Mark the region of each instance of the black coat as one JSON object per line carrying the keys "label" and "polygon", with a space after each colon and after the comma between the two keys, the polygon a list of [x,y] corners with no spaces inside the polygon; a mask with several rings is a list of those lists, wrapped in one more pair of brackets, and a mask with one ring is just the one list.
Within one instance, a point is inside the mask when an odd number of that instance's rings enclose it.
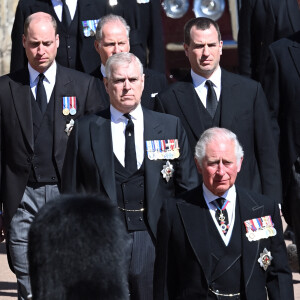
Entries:
{"label": "black coat", "polygon": [[297,0],[242,0],[242,6],[240,11],[239,22],[238,48],[239,58],[239,70],[241,74],[252,78],[256,80],[261,80],[263,76],[268,48],[271,43],[281,38],[286,37],[300,30],[300,11],[298,8]]}
{"label": "black coat", "polygon": [[[83,192],[91,194],[105,193],[117,206],[117,197],[115,176],[114,157],[111,133],[111,127],[110,110],[109,108],[96,115],[87,116],[76,122],[69,139],[65,161],[63,169],[62,190],[65,193]],[[144,159],[145,175],[145,196],[147,220],[153,235],[156,236],[156,229],[163,200],[175,194],[194,188],[198,183],[198,178],[192,155],[189,147],[186,135],[179,119],[174,117],[143,109],[144,117],[144,141],[151,140],[155,140],[178,139],[180,150],[180,154],[179,158],[170,161],[175,171],[173,176],[168,183],[162,176],[161,171],[166,163],[166,159],[150,160],[146,153],[146,147],[144,142],[145,155]]]}
{"label": "black coat", "polygon": [[284,38],[272,44],[269,48],[269,55],[267,61],[265,75],[262,83],[267,97],[272,115],[277,118],[280,129],[277,133],[277,140],[279,143],[279,152],[281,165],[283,188],[284,196],[286,193],[289,185],[292,167],[300,153],[300,125],[299,121],[300,107],[299,101],[300,89],[300,31],[289,38]]}
{"label": "black coat", "polygon": [[[269,196],[279,202],[281,202],[281,180],[279,162],[275,146],[270,116],[267,102],[261,85],[257,82],[229,72],[222,69],[221,73],[220,120],[220,126],[228,129],[235,133],[244,150],[244,157],[243,166],[236,182],[241,186],[257,192],[261,192]],[[187,133],[190,145],[193,150],[201,135],[205,130],[209,128],[204,122],[204,117],[200,109],[201,102],[193,86],[191,76],[189,76],[186,82],[178,82],[171,85],[164,91],[157,95],[160,105],[160,110],[166,113],[174,115],[180,118]],[[276,127],[275,119],[272,126]]]}
{"label": "black coat", "polygon": [[[160,0],[150,0],[146,3],[141,3],[137,4],[139,15],[138,23],[137,27],[140,35],[140,40],[142,43],[142,48],[131,47],[131,52],[140,58],[144,66],[151,69],[164,73],[165,71],[165,54],[163,33],[162,16],[162,8]],[[147,56],[147,51],[149,52],[148,57]]]}
{"label": "black coat", "polygon": [[[183,194],[179,199],[168,199],[163,207],[161,216],[158,226],[154,280],[154,300],[186,300],[207,299],[209,283],[212,277],[217,278],[232,265],[233,261],[221,259],[213,272],[211,268],[212,263],[211,256],[211,247],[210,243],[211,231],[208,220],[211,216],[203,196],[202,186]],[[237,187],[237,200],[239,204],[240,224],[235,222],[234,226],[240,226],[242,234],[241,238],[242,248],[241,258],[242,262],[243,289],[247,300],[273,300],[294,299],[292,277],[288,265],[285,243],[283,239],[282,226],[278,206],[274,200],[261,195]],[[277,233],[274,237],[250,242],[246,236],[244,221],[270,215]],[[258,260],[265,247],[270,252],[273,259],[266,272],[261,266]]]}
{"label": "black coat", "polygon": [[[114,6],[110,6],[108,0],[103,1],[93,0],[78,0],[77,5],[78,16],[77,43],[77,49],[78,53],[77,57],[79,61],[75,64],[79,65],[79,70],[88,73],[92,72],[96,65],[100,65],[100,58],[94,47],[95,36],[84,37],[82,21],[99,19],[103,16],[112,13],[123,17],[131,28],[130,41],[132,48],[141,53],[144,53],[139,49],[143,49],[141,34],[140,35],[138,25],[139,13],[136,0],[118,0],[118,4]],[[41,11],[52,15],[56,20],[58,25],[57,32],[62,40],[65,38],[66,34],[64,27],[57,17],[52,4],[51,0],[20,0],[16,10],[15,19],[11,35],[12,39],[11,66],[11,73],[26,66],[27,60],[22,43],[23,26],[26,17],[33,13]],[[67,57],[66,49],[59,47],[58,49],[57,62],[64,66],[68,66],[66,60],[60,60],[59,57]]]}
{"label": "black coat", "polygon": [[[0,139],[1,147],[0,173],[1,181],[0,192],[1,196],[0,201],[0,208],[3,204],[3,207],[6,226],[9,224],[18,207],[21,200],[27,184],[31,167],[31,161],[34,154],[34,139],[31,101],[32,95],[29,82],[29,73],[27,68],[10,74],[0,77],[0,103],[1,117],[0,121],[1,131]],[[56,82],[55,86],[53,90],[54,96],[54,135],[53,148],[48,151],[53,151],[56,165],[60,177],[68,139],[65,129],[71,118],[76,119],[84,114],[98,111],[104,108],[102,102],[103,97],[97,87],[94,78],[86,74],[57,65]],[[63,105],[62,96],[76,96],[77,112],[75,116],[66,116],[62,114]]]}

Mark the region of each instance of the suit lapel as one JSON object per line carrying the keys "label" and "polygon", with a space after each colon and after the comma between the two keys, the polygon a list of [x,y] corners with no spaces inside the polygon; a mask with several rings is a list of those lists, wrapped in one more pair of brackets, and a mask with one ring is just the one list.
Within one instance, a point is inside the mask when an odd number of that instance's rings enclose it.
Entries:
{"label": "suit lapel", "polygon": [[[300,44],[295,41],[294,40],[293,46],[291,46],[289,47],[289,51],[291,55],[293,61],[295,65],[295,67],[297,71],[299,76],[300,76]],[[300,33],[298,33],[298,36],[300,36]]]}
{"label": "suit lapel", "polygon": [[151,218],[150,214],[152,205],[156,205],[157,202],[154,191],[156,191],[159,183],[161,169],[158,169],[156,166],[159,165],[159,168],[161,168],[161,165],[159,161],[152,161],[148,158],[146,150],[146,141],[149,140],[159,139],[163,139],[162,133],[162,129],[159,121],[155,118],[155,114],[152,113],[148,110],[143,108],[144,122],[144,149],[145,153],[144,157],[145,163],[145,190],[147,202],[148,210],[148,219]]}
{"label": "suit lapel", "polygon": [[200,100],[198,96],[192,83],[190,82],[179,82],[176,91],[176,95],[177,101],[187,122],[189,125],[191,130],[194,134],[197,140],[205,129],[204,125],[202,121],[199,105],[201,105]]}
{"label": "suit lapel", "polygon": [[298,4],[296,0],[292,1],[286,1],[286,4],[289,18],[291,25],[293,29],[293,32],[297,32],[299,30],[300,26],[300,19],[299,14],[300,16]]}
{"label": "suit lapel", "polygon": [[114,159],[111,130],[110,109],[109,108],[105,110],[104,117],[99,117],[96,122],[91,123],[90,130],[91,141],[92,149],[95,159],[98,171],[100,175],[101,181],[106,192],[109,198],[117,204],[117,200],[116,189]]}
{"label": "suit lapel", "polygon": [[29,84],[29,73],[27,68],[16,74],[16,79],[12,78],[10,82],[10,86],[12,94],[12,97],[18,118],[23,132],[26,139],[32,150],[34,149],[33,125],[31,105],[31,99],[32,93]]}
{"label": "suit lapel", "polygon": [[220,127],[229,128],[230,128],[235,116],[234,111],[236,111],[236,100],[237,100],[234,95],[234,89],[235,83],[232,79],[228,77],[228,73],[224,70],[222,68],[221,79],[221,98],[220,96],[221,102],[221,110]]}
{"label": "suit lapel", "polygon": [[[57,163],[62,160],[63,160],[64,156],[64,147],[61,145],[67,143],[68,137],[65,131],[66,125],[72,119],[71,116],[64,116],[62,112],[63,108],[63,96],[74,96],[74,83],[72,79],[63,71],[61,66],[57,64],[56,82],[53,90],[54,96],[54,153]],[[76,105],[79,105],[78,100]]]}
{"label": "suit lapel", "polygon": [[257,262],[257,258],[259,257],[259,251],[260,241],[254,242],[250,242],[246,236],[246,230],[244,225],[244,221],[256,218],[264,215],[264,206],[258,206],[255,200],[251,196],[251,195],[246,192],[237,189],[237,192],[240,210],[241,222],[240,227],[241,225],[242,245],[242,257],[244,278],[245,286],[247,287],[253,272],[254,267]]}
{"label": "suit lapel", "polygon": [[203,192],[201,187],[195,189],[195,192],[191,194],[192,198],[197,198],[197,203],[193,203],[194,199],[189,200],[188,198],[186,202],[179,203],[177,204],[184,228],[185,231],[188,237],[189,242],[196,256],[198,261],[202,268],[208,282],[210,281],[211,267],[211,260],[209,238],[209,234],[208,225],[206,221],[209,212],[203,197]]}

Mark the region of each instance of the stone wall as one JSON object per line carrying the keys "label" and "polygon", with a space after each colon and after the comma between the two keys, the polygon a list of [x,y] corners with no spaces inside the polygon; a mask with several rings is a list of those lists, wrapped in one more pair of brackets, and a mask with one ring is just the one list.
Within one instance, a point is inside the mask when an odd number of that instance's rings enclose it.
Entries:
{"label": "stone wall", "polygon": [[0,0],[0,75],[8,73],[10,68],[10,62],[11,42],[11,31],[14,19],[15,11],[18,1],[19,0]]}

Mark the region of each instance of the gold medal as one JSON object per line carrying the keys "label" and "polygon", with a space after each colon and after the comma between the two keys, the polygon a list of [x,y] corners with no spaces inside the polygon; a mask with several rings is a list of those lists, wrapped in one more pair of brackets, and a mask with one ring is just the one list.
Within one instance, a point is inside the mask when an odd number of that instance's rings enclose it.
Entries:
{"label": "gold medal", "polygon": [[70,113],[68,108],[64,108],[63,111],[63,115],[67,116],[68,114],[69,116],[69,112]]}

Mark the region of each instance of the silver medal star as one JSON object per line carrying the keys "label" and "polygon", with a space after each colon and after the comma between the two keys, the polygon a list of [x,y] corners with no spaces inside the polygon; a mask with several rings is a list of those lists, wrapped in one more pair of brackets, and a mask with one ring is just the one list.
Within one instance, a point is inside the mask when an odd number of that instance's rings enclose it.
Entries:
{"label": "silver medal star", "polygon": [[163,174],[163,178],[165,178],[167,182],[169,181],[172,176],[172,175],[174,172],[173,165],[168,161],[167,160],[166,165],[163,165],[163,168],[161,172]]}
{"label": "silver medal star", "polygon": [[268,267],[271,263],[271,260],[274,258],[271,256],[271,252],[269,251],[265,248],[264,249],[262,253],[260,253],[260,258],[258,260],[259,263],[262,268],[266,271]]}
{"label": "silver medal star", "polygon": [[69,136],[73,128],[74,124],[74,120],[72,118],[69,123],[66,124],[65,132],[66,132],[68,136]]}

